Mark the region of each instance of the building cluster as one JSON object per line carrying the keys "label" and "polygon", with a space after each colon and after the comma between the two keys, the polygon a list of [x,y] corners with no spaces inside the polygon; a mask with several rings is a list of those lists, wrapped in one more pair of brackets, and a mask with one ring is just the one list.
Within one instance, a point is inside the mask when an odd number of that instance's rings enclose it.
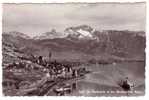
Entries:
{"label": "building cluster", "polygon": [[[41,72],[45,75],[43,76],[48,78],[47,79],[51,80],[55,80],[59,78],[68,79],[77,77],[82,76],[83,76],[86,71],[85,67],[79,67],[79,64],[78,63],[74,63],[66,62],[68,63],[62,62],[57,62],[56,60],[54,61],[47,61],[41,56],[37,57],[33,57],[28,60],[20,60],[20,62],[14,62],[10,64],[8,64],[5,68],[5,69],[10,71],[11,72],[15,73],[20,72],[18,73],[28,72],[26,71],[31,72],[36,71],[36,70]],[[16,86],[20,84],[17,81],[17,85],[15,81],[16,80],[14,80],[11,86],[11,81],[8,79],[4,79],[3,81],[3,85],[4,83],[7,88],[6,84],[7,86],[8,84],[8,88],[9,87],[13,86],[14,87],[13,83],[14,83],[17,88],[20,88]]]}
{"label": "building cluster", "polygon": [[38,64],[44,66],[44,71],[46,72],[46,76],[49,77],[51,78],[49,79],[64,78],[68,78],[77,77],[81,75],[81,73],[85,72],[86,71],[84,67],[78,67],[78,64],[74,63],[70,63],[58,62],[55,60],[56,61],[52,61],[46,62],[48,61],[44,60],[43,59],[40,55],[37,61]]}
{"label": "building cluster", "polygon": [[63,78],[67,78],[76,77],[80,75],[86,71],[85,68],[86,67],[77,67],[81,64],[80,63],[72,62],[67,63],[63,62],[57,62],[56,60],[54,61],[46,61],[45,58],[44,60],[42,56],[36,57],[33,56],[33,59],[31,61],[45,67],[42,68],[44,68],[43,70],[46,74],[46,76],[51,78],[51,79],[60,77]]}

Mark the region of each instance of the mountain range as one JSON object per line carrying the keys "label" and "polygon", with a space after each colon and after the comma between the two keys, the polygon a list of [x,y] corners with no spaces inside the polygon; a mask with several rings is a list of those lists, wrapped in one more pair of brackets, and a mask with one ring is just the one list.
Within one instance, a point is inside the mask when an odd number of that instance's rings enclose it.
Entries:
{"label": "mountain range", "polygon": [[120,59],[145,59],[145,45],[146,41],[145,36],[145,32],[139,31],[131,31],[123,30],[125,31],[110,30],[98,31],[87,25],[81,25],[79,26],[66,28],[64,32],[61,33],[56,31],[57,30],[53,29],[49,32],[46,32],[40,35],[33,38],[31,38],[25,34],[20,32],[12,31],[14,32],[3,32],[2,36],[4,37],[2,39],[3,43],[11,43],[21,51],[28,54],[33,54],[47,56],[47,52],[52,52],[54,59],[67,59],[72,60],[77,59],[81,60],[96,59],[107,59],[111,58]]}

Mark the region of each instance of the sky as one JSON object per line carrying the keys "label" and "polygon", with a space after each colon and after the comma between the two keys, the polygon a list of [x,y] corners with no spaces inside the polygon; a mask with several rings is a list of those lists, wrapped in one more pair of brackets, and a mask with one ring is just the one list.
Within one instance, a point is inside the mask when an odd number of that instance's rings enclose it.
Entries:
{"label": "sky", "polygon": [[30,36],[34,36],[47,32],[52,30],[50,29],[55,29],[59,32],[63,32],[66,28],[74,26],[74,27],[80,25],[88,25],[97,30],[122,30],[141,31],[145,31],[146,13],[146,7],[145,3],[91,3],[93,4],[85,3],[78,3],[76,4],[68,3],[66,4],[3,4],[3,5],[2,26],[3,32],[16,31],[18,31],[26,34]]}

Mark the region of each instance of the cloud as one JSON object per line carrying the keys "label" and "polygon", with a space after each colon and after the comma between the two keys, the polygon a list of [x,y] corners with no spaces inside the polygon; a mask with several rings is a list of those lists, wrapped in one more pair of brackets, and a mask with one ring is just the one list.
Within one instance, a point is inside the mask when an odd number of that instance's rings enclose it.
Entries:
{"label": "cloud", "polygon": [[97,29],[105,29],[103,30],[110,29],[116,29],[121,30],[125,29],[132,30],[145,30],[145,21],[146,17],[145,12],[145,3],[126,3],[122,4],[116,3],[102,3],[86,4],[88,3],[82,4],[83,3],[79,4],[3,4],[3,31],[12,31],[14,30],[26,33],[32,35],[36,35],[44,32],[49,31],[53,28],[54,28],[59,31],[63,31],[66,27],[74,26],[83,24],[87,24]]}

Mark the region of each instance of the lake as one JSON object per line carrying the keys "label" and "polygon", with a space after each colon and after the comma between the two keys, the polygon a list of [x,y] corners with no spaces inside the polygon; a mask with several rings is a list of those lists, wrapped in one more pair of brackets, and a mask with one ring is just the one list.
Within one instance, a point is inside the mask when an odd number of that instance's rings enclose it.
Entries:
{"label": "lake", "polygon": [[[137,96],[144,95],[145,85],[145,63],[143,62],[122,62],[118,63],[108,64],[101,65],[103,64],[94,64],[86,66],[87,70],[89,70],[92,72],[90,73],[85,75],[85,78],[82,79],[75,82],[76,86],[76,88],[69,94],[67,95],[76,96]],[[133,91],[129,91],[129,93],[125,93],[127,92],[123,90],[118,84],[119,81],[125,78],[125,77],[129,77],[130,82],[134,83],[135,86]]]}

